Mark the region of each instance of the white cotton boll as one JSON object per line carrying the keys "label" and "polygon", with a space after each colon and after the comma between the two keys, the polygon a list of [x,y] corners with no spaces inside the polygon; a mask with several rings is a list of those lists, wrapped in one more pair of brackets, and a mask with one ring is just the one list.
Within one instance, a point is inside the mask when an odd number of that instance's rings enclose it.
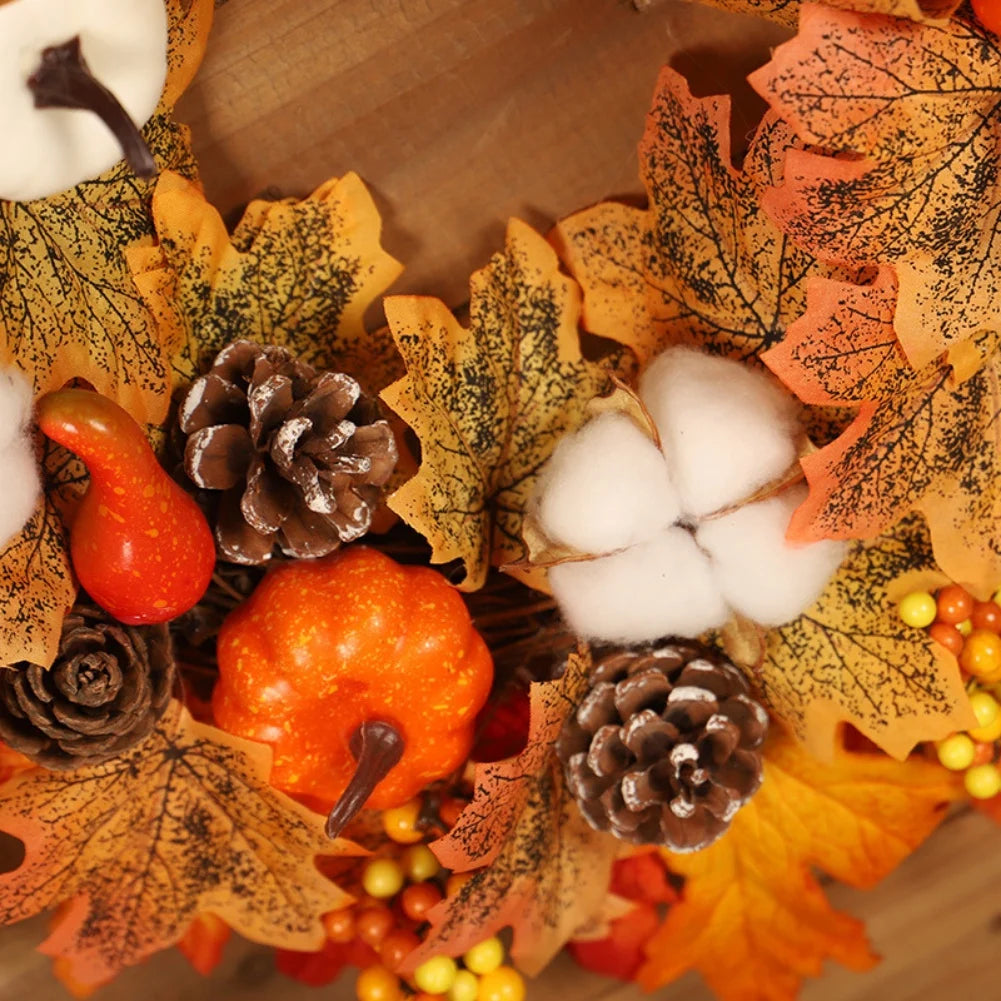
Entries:
{"label": "white cotton boll", "polygon": [[677,494],[670,482],[664,457],[654,443],[626,414],[608,413],[596,417],[577,432],[562,439],[542,471],[536,488],[537,514],[541,528],[550,540],[583,553],[606,553],[633,545],[676,521],[680,513]]}
{"label": "white cotton boll", "polygon": [[41,490],[38,466],[30,440],[24,437],[0,451],[0,475],[3,479],[4,489],[0,497],[0,549],[18,533],[34,512]]}
{"label": "white cotton boll", "polygon": [[657,534],[654,538],[624,551],[594,560],[561,564],[550,569],[549,580],[554,595],[571,628],[585,638],[611,642],[638,643],[669,635],[692,637],[727,621],[729,611],[718,590],[707,558],[697,547],[690,533],[680,527],[671,527]]}
{"label": "white cotton boll", "polygon": [[696,532],[697,543],[711,556],[714,576],[722,594],[737,612],[765,626],[777,626],[794,619],[817,599],[846,554],[847,543],[830,539],[806,545],[789,543],[785,537],[791,515],[807,496],[806,487],[795,487],[767,500],[745,506],[726,516],[701,523]]}
{"label": "white cotton boll", "polygon": [[0,370],[0,450],[6,449],[12,442],[22,437],[24,429],[28,422],[32,407],[33,393],[31,385],[21,373],[14,369]]}
{"label": "white cotton boll", "polygon": [[644,372],[639,381],[639,393],[659,431],[672,480],[679,491],[683,511],[692,518],[710,514],[747,497],[782,474],[796,460],[798,427],[795,402],[768,376],[732,360],[707,355],[678,346],[661,353]]}

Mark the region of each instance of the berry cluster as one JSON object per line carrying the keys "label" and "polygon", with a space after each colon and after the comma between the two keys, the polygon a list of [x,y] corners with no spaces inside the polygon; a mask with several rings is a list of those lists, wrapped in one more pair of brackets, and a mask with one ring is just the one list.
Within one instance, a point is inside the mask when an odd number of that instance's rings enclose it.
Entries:
{"label": "berry cluster", "polygon": [[953,734],[936,744],[937,758],[947,769],[964,772],[964,786],[971,797],[988,800],[1001,792],[1001,701],[1001,587],[989,601],[976,601],[962,586],[950,585],[933,594],[923,591],[911,592],[899,604],[899,615],[906,624],[927,629],[931,637],[955,655],[968,680],[967,688],[978,725],[966,731]]}
{"label": "berry cluster", "polygon": [[[427,912],[445,898],[459,891],[472,874],[448,874],[425,843],[426,830],[422,822],[423,801],[416,799],[401,807],[381,813],[382,827],[393,848],[368,861],[362,869],[358,898],[350,907],[327,914],[323,920],[329,943],[345,963],[361,967],[355,988],[358,1001],[524,1001],[525,984],[518,971],[505,964],[505,948],[497,937],[488,938],[469,949],[460,960],[438,955],[419,966],[410,976],[398,972],[405,958],[419,946],[428,927]],[[462,804],[445,799],[438,809],[444,826],[452,825]]]}

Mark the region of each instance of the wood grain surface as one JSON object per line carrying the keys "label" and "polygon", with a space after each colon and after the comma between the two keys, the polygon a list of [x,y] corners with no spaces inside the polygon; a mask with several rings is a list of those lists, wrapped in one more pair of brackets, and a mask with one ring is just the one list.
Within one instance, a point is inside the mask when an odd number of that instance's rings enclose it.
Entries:
{"label": "wood grain surface", "polygon": [[[736,95],[735,138],[747,134],[759,107],[741,80],[783,35],[767,23],[664,0],[639,13],[628,0],[231,0],[219,9],[207,61],[177,114],[192,126],[208,195],[225,214],[267,188],[303,195],[327,179],[353,169],[371,186],[384,218],[384,246],[407,266],[394,290],[437,295],[453,306],[465,300],[469,274],[500,246],[507,217],[517,215],[544,231],[556,218],[607,196],[639,194],[635,150],[658,69],[670,61],[692,78],[697,94],[730,91]],[[1001,836],[985,818],[969,813],[954,818],[882,885],[865,895],[837,885],[829,890],[834,903],[865,919],[885,962],[864,976],[832,967],[803,991],[802,1001],[936,1001],[940,998],[999,999],[998,930],[1001,925]],[[351,978],[319,992],[276,975],[270,951],[245,943],[232,943],[221,968],[208,980],[195,975],[175,950],[159,955],[98,993],[98,1001],[344,1001],[354,997]],[[48,959],[33,951],[46,932],[40,919],[0,931],[0,1001],[55,1001],[68,996],[50,974]],[[584,974],[564,957],[530,987],[529,1001],[634,1001],[645,996],[633,988]],[[694,975],[652,996],[657,1001],[709,1001],[710,995]]]}

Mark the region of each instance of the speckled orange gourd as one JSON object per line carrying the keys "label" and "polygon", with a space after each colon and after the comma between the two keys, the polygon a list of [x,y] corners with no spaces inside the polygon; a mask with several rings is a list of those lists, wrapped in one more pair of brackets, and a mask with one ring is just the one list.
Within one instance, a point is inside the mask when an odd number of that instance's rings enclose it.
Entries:
{"label": "speckled orange gourd", "polygon": [[275,753],[271,783],[281,790],[314,798],[326,806],[339,798],[356,770],[348,740],[363,722],[377,720],[393,724],[406,740],[403,757],[377,786],[365,806],[379,810],[404,804],[429,782],[447,775],[464,763],[472,747],[474,718],[488,697],[492,681],[492,660],[486,645],[474,628],[463,600],[439,573],[425,567],[402,566],[374,549],[355,545],[320,560],[293,562],[273,568],[248,600],[228,616],[219,634],[217,652],[220,677],[212,700],[217,724],[229,732],[272,745]]}
{"label": "speckled orange gourd", "polygon": [[91,480],[70,529],[70,553],[76,577],[92,599],[117,619],[130,625],[167,621],[190,608],[204,595],[215,565],[215,548],[211,530],[196,503],[164,472],[137,422],[115,402],[91,390],[65,389],[45,395],[37,405],[38,425],[47,436],[75,453],[87,466]]}

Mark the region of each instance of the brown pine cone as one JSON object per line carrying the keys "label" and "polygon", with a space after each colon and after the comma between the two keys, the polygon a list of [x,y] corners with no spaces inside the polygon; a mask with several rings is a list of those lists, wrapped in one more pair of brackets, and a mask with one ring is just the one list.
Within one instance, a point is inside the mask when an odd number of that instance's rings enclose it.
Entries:
{"label": "brown pine cone", "polygon": [[38,764],[53,770],[68,770],[105,761],[130,748],[148,736],[167,707],[172,692],[175,668],[167,625],[131,627],[110,619],[102,610],[78,604],[64,620],[58,656],[49,670],[26,661],[0,670],[0,739]]}
{"label": "brown pine cone", "polygon": [[195,381],[180,406],[179,425],[185,435],[185,472],[198,487],[220,492],[215,529],[218,550],[224,559],[243,564],[260,564],[270,559],[276,545],[288,556],[299,558],[321,557],[364,534],[397,460],[397,446],[389,424],[380,418],[376,401],[362,394],[357,381],[344,373],[320,372],[291,356],[285,349],[239,340],[222,349],[208,373]]}
{"label": "brown pine cone", "polygon": [[633,843],[663,845],[675,851],[694,851],[709,845],[725,831],[736,812],[755,793],[761,782],[761,747],[769,726],[767,712],[750,697],[748,684],[738,669],[710,649],[690,640],[671,640],[655,647],[611,652],[598,661],[593,671],[590,691],[565,725],[556,745],[569,787],[590,826]]}

